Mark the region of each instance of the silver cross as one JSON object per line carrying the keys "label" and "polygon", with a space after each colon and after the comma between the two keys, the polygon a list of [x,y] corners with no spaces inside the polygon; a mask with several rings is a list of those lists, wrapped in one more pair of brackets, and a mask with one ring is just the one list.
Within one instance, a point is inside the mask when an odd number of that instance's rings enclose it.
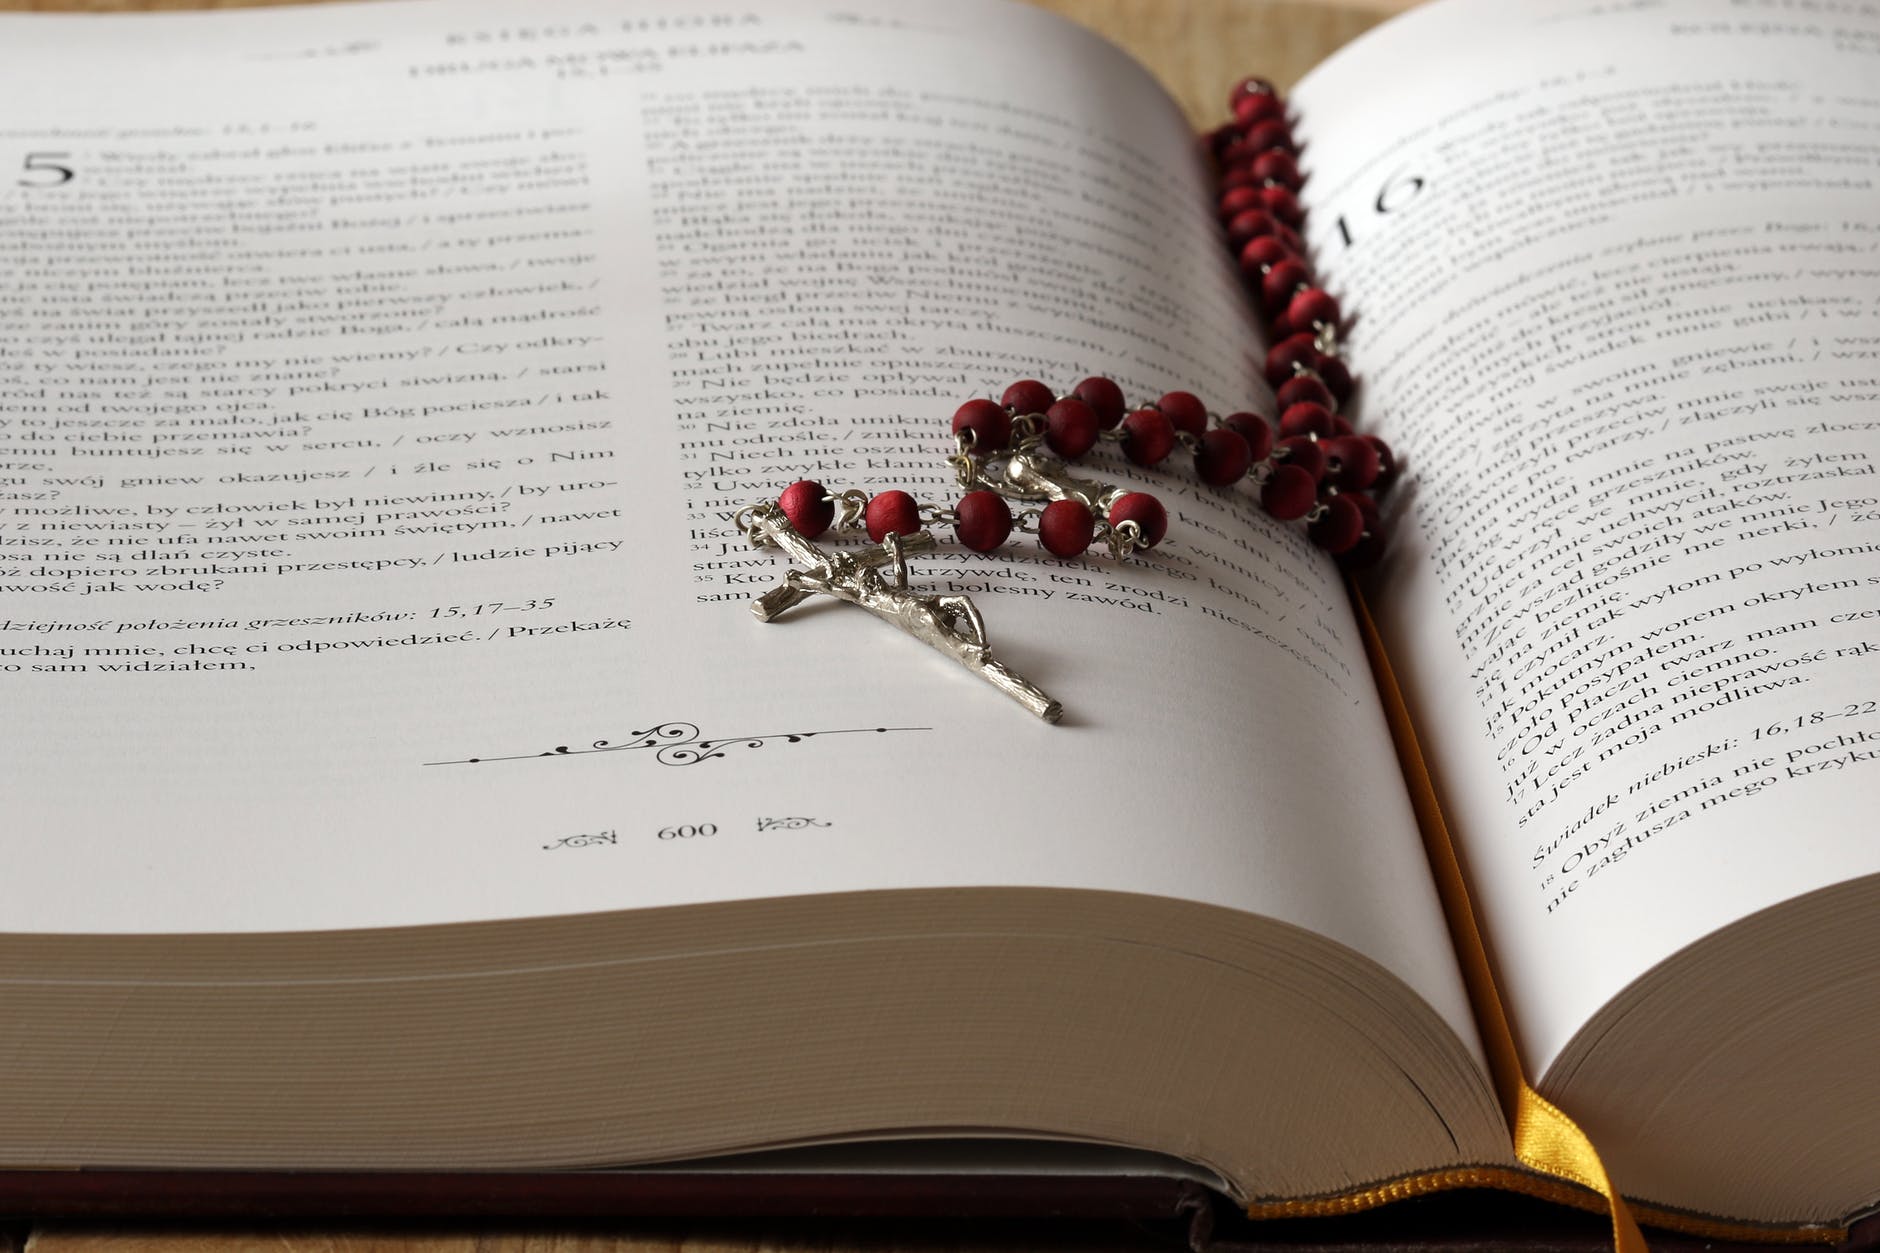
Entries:
{"label": "silver cross", "polygon": [[[933,536],[923,531],[904,537],[891,533],[883,545],[854,551],[824,551],[797,532],[778,506],[769,502],[747,510],[742,520],[754,544],[775,543],[803,568],[789,570],[782,584],[762,594],[751,604],[754,615],[767,623],[811,596],[820,594],[858,605],[959,663],[1046,721],[1056,723],[1063,712],[1058,702],[992,657],[982,617],[969,598],[958,595],[931,595],[908,588],[906,555],[934,547]],[[879,567],[891,567],[891,577],[884,578]]]}

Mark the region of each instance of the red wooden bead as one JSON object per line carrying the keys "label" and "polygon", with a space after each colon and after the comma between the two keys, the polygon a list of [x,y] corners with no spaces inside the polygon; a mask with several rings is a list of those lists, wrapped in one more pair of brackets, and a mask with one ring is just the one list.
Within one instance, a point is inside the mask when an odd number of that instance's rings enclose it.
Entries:
{"label": "red wooden bead", "polygon": [[1054,501],[1045,507],[1038,518],[1038,532],[1041,545],[1054,555],[1063,558],[1075,557],[1086,551],[1094,539],[1095,519],[1090,509],[1079,500],[1066,498]]}
{"label": "red wooden bead", "polygon": [[1286,316],[1301,330],[1310,329],[1320,323],[1335,327],[1340,320],[1341,313],[1337,300],[1321,288],[1309,287],[1294,293],[1287,307]]}
{"label": "red wooden bead", "polygon": [[1046,413],[1056,398],[1050,388],[1038,380],[1027,379],[1012,383],[1001,396],[1001,404],[1016,416],[1023,416]]}
{"label": "red wooden bead", "polygon": [[1334,414],[1332,419],[1333,435],[1348,436],[1356,433],[1352,424],[1342,416]]}
{"label": "red wooden bead", "polygon": [[1241,250],[1241,264],[1244,272],[1258,273],[1257,267],[1249,269],[1247,253],[1252,241],[1271,236],[1279,224],[1263,210],[1255,209],[1237,214],[1226,223],[1229,244]]}
{"label": "red wooden bead", "polygon": [[1290,405],[1282,412],[1279,423],[1279,432],[1282,437],[1313,436],[1328,438],[1334,434],[1334,415],[1322,406],[1308,403]]}
{"label": "red wooden bead", "polygon": [[1274,344],[1267,354],[1264,365],[1264,374],[1269,385],[1277,388],[1293,377],[1295,363],[1311,368],[1315,367],[1320,356],[1313,336],[1306,333],[1299,333],[1287,337]]}
{"label": "red wooden bead", "polygon": [[1340,497],[1349,501],[1359,508],[1368,529],[1373,529],[1380,523],[1381,517],[1377,506],[1371,495],[1357,491],[1340,492]]}
{"label": "red wooden bead", "polygon": [[1311,275],[1303,263],[1295,259],[1289,259],[1272,266],[1263,277],[1261,283],[1261,293],[1264,306],[1269,314],[1277,314],[1287,309],[1294,296],[1296,290],[1310,283]]}
{"label": "red wooden bead", "polygon": [[1252,163],[1251,172],[1260,183],[1271,182],[1296,191],[1301,185],[1302,177],[1292,154],[1283,150],[1274,149],[1261,153]]}
{"label": "red wooden bead", "polygon": [[1169,455],[1176,443],[1174,427],[1168,416],[1158,409],[1148,408],[1131,411],[1123,420],[1124,438],[1121,445],[1125,455],[1136,464],[1149,467],[1158,464]]}
{"label": "red wooden bead", "polygon": [[1297,261],[1296,255],[1274,236],[1268,234],[1249,238],[1242,246],[1239,253],[1239,263],[1244,273],[1250,276],[1261,273],[1266,268],[1291,260]]}
{"label": "red wooden bead", "polygon": [[988,399],[976,399],[964,403],[956,412],[952,421],[952,431],[956,434],[966,430],[973,431],[972,452],[986,453],[1003,449],[1011,440],[1011,417],[1001,405]]}
{"label": "red wooden bead", "polygon": [[1206,136],[1207,142],[1217,157],[1231,145],[1242,138],[1241,128],[1236,123],[1226,123],[1217,127]]}
{"label": "red wooden bead", "polygon": [[1321,446],[1326,456],[1326,480],[1338,488],[1350,490],[1362,490],[1373,486],[1380,470],[1380,460],[1375,449],[1362,438],[1355,436],[1338,436],[1323,441]]}
{"label": "red wooden bead", "polygon": [[1288,226],[1296,227],[1304,221],[1304,213],[1293,191],[1283,186],[1274,185],[1261,188],[1259,192],[1259,203],[1277,219]]}
{"label": "red wooden bead", "polygon": [[[1237,134],[1236,139],[1218,153],[1222,170],[1244,169],[1251,173],[1252,162],[1266,149],[1255,145],[1242,135]],[[1247,185],[1260,186],[1257,180]]]}
{"label": "red wooden bead", "polygon": [[835,504],[821,483],[809,480],[800,480],[788,486],[778,498],[778,505],[794,529],[806,539],[815,539],[826,531],[835,518]]}
{"label": "red wooden bead", "polygon": [[1354,387],[1354,381],[1347,366],[1339,358],[1322,355],[1314,368],[1336,399],[1340,408],[1346,408]]}
{"label": "red wooden bead", "polygon": [[1127,521],[1135,521],[1140,533],[1139,547],[1153,548],[1166,534],[1169,519],[1166,510],[1155,496],[1142,492],[1131,492],[1117,499],[1108,510],[1108,522],[1114,528]]}
{"label": "red wooden bead", "polygon": [[1281,413],[1295,405],[1305,403],[1318,405],[1329,410],[1334,409],[1337,403],[1329,388],[1319,379],[1312,375],[1295,375],[1278,386],[1276,396]]}
{"label": "red wooden bead", "polygon": [[1304,516],[1311,508],[1316,498],[1317,486],[1314,477],[1295,465],[1283,464],[1276,468],[1261,488],[1261,505],[1270,515],[1282,520],[1291,520]]}
{"label": "red wooden bead", "polygon": [[1223,192],[1238,187],[1258,187],[1263,183],[1255,174],[1250,165],[1242,165],[1225,169],[1219,181],[1219,186]]}
{"label": "red wooden bead", "polygon": [[1337,495],[1324,502],[1324,507],[1319,517],[1308,524],[1307,533],[1310,540],[1319,547],[1334,555],[1346,552],[1359,542],[1365,532],[1365,520],[1359,506],[1343,495]]}
{"label": "red wooden bead", "polygon": [[1376,564],[1386,550],[1388,539],[1388,530],[1382,522],[1374,517],[1369,517],[1366,522],[1365,533],[1356,544],[1338,556],[1338,563],[1346,569],[1364,569]]}
{"label": "red wooden bead", "polygon": [[1285,118],[1285,103],[1273,93],[1243,93],[1235,97],[1233,107],[1235,120],[1245,127],[1265,120]]}
{"label": "red wooden bead", "polygon": [[1046,411],[1045,441],[1055,454],[1067,460],[1073,460],[1087,453],[1097,443],[1100,427],[1098,418],[1089,405],[1073,396],[1055,402]]}
{"label": "red wooden bead", "polygon": [[1243,141],[1247,146],[1262,152],[1275,149],[1294,151],[1295,145],[1290,126],[1282,119],[1266,119],[1248,128],[1245,132]]}
{"label": "red wooden bead", "polygon": [[1089,406],[1096,416],[1101,427],[1107,429],[1115,427],[1125,412],[1126,402],[1121,388],[1110,379],[1101,376],[1084,379],[1076,385],[1071,394]]}
{"label": "red wooden bead", "polygon": [[967,493],[955,506],[957,536],[962,544],[977,552],[989,552],[998,548],[1010,534],[1013,524],[1012,512],[1005,499],[994,492],[982,489]]}
{"label": "red wooden bead", "polygon": [[1224,486],[1237,482],[1248,472],[1253,460],[1251,448],[1246,438],[1235,429],[1224,427],[1205,431],[1200,435],[1195,454],[1196,477],[1209,486]]}
{"label": "red wooden bead", "polygon": [[1253,95],[1276,95],[1276,89],[1270,80],[1260,76],[1247,76],[1237,82],[1230,92],[1228,102],[1230,110],[1242,96]]}
{"label": "red wooden bead", "polygon": [[864,512],[865,526],[871,539],[879,545],[890,531],[903,536],[911,535],[922,529],[917,501],[905,491],[891,490],[874,495],[868,502]]}
{"label": "red wooden bead", "polygon": [[1240,435],[1249,446],[1251,462],[1257,463],[1265,460],[1273,449],[1274,437],[1272,428],[1265,418],[1251,412],[1237,412],[1222,418],[1222,426]]}
{"label": "red wooden bead", "polygon": [[1282,437],[1277,443],[1274,456],[1277,460],[1300,469],[1309,474],[1315,483],[1322,477],[1325,466],[1325,456],[1321,445],[1308,437]]}
{"label": "red wooden bead", "polygon": [[1224,220],[1230,219],[1237,214],[1250,209],[1265,209],[1264,188],[1250,186],[1229,188],[1221,196],[1218,203],[1219,216]]}
{"label": "red wooden bead", "polygon": [[1183,391],[1172,391],[1161,396],[1156,403],[1156,408],[1166,415],[1176,431],[1184,432],[1198,436],[1206,429],[1208,416],[1205,404],[1191,393]]}
{"label": "red wooden bead", "polygon": [[1379,473],[1372,486],[1372,490],[1381,493],[1388,489],[1397,478],[1401,470],[1401,463],[1392,449],[1382,440],[1376,436],[1366,435],[1361,437],[1377,452],[1379,459]]}
{"label": "red wooden bead", "polygon": [[1292,127],[1278,119],[1264,121],[1246,132],[1245,146],[1263,152],[1294,152]]}

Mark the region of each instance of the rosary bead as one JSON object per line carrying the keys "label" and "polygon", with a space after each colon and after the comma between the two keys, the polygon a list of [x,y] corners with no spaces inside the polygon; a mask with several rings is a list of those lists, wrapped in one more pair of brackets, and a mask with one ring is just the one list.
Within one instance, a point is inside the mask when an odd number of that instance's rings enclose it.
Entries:
{"label": "rosary bead", "polygon": [[1310,511],[1317,494],[1317,485],[1313,476],[1297,466],[1283,463],[1277,466],[1262,486],[1260,495],[1262,507],[1272,516],[1283,521],[1290,521],[1303,516]]}
{"label": "rosary bead", "polygon": [[1224,427],[1205,431],[1200,435],[1194,456],[1197,477],[1208,486],[1225,486],[1239,481],[1249,471],[1253,458],[1248,441],[1236,429]]}
{"label": "rosary bead", "polygon": [[903,536],[911,535],[922,529],[918,505],[912,496],[902,490],[891,490],[873,496],[867,503],[864,513],[866,529],[872,541],[879,545],[890,531]]}
{"label": "rosary bead", "polygon": [[1376,436],[1366,435],[1360,437],[1371,446],[1378,455],[1379,461],[1379,471],[1376,479],[1372,485],[1372,490],[1381,494],[1394,482],[1401,468],[1395,453],[1385,442]]}
{"label": "rosary bead", "polygon": [[1280,224],[1262,209],[1251,209],[1236,214],[1228,220],[1226,227],[1230,245],[1240,250],[1240,263],[1244,272],[1251,277],[1259,273],[1259,265],[1269,262],[1255,263],[1248,258],[1252,242],[1259,239],[1272,237]]}
{"label": "rosary bead", "polygon": [[1015,416],[1024,416],[1046,413],[1057,398],[1049,387],[1043,383],[1032,379],[1025,379],[1014,383],[1002,394],[1000,403]]}
{"label": "rosary bead", "polygon": [[1309,330],[1321,323],[1335,327],[1340,321],[1341,312],[1337,300],[1322,288],[1309,287],[1295,293],[1287,306],[1285,316],[1297,330]]}
{"label": "rosary bead", "polygon": [[1158,409],[1146,408],[1133,411],[1124,418],[1122,449],[1129,460],[1140,466],[1155,466],[1168,456],[1175,446],[1175,429],[1168,415]]}
{"label": "rosary bead", "polygon": [[1312,375],[1295,375],[1279,385],[1276,394],[1277,403],[1282,413],[1298,404],[1313,404],[1329,410],[1335,409],[1337,403],[1329,388],[1318,378]]}
{"label": "rosary bead", "polygon": [[1348,368],[1343,361],[1334,356],[1321,354],[1314,368],[1338,402],[1338,408],[1345,408],[1350,398],[1354,384]]}
{"label": "rosary bead", "polygon": [[1009,445],[1011,434],[1011,417],[1002,405],[987,399],[974,399],[960,406],[953,417],[951,430],[955,434],[970,430],[973,434],[972,452],[980,453],[996,452]]}
{"label": "rosary bead", "polygon": [[1315,369],[1322,355],[1316,347],[1315,338],[1307,333],[1298,333],[1282,339],[1270,348],[1265,359],[1264,374],[1269,385],[1278,388],[1294,377],[1296,364]]}
{"label": "rosary bead", "polygon": [[1112,504],[1108,512],[1108,523],[1114,528],[1125,522],[1134,522],[1140,531],[1140,547],[1153,548],[1167,533],[1168,519],[1167,511],[1155,496],[1142,492],[1132,492],[1121,497]]}
{"label": "rosary bead", "polygon": [[1056,455],[1067,460],[1074,460],[1088,452],[1097,442],[1100,428],[1097,416],[1088,404],[1072,396],[1057,401],[1046,410],[1045,442]]}
{"label": "rosary bead", "polygon": [[1303,223],[1304,213],[1293,191],[1281,185],[1270,185],[1259,189],[1259,203],[1277,219],[1288,226],[1296,227]]}
{"label": "rosary bead", "polygon": [[1310,282],[1310,273],[1301,261],[1288,259],[1271,266],[1261,280],[1261,295],[1264,304],[1269,313],[1277,314],[1287,309],[1297,290]]}
{"label": "rosary bead", "polygon": [[1332,415],[1333,434],[1339,436],[1355,435],[1356,431],[1352,424],[1345,418],[1337,414]]}
{"label": "rosary bead", "polygon": [[1317,483],[1323,475],[1325,466],[1325,456],[1319,443],[1308,437],[1283,437],[1278,441],[1274,454],[1276,460],[1303,470]]}
{"label": "rosary bead", "polygon": [[1262,180],[1258,178],[1250,165],[1240,165],[1226,170],[1219,179],[1222,192],[1237,187],[1257,187],[1263,185]]}
{"label": "rosary bead", "polygon": [[1053,501],[1044,508],[1038,519],[1038,532],[1041,545],[1058,558],[1067,558],[1078,556],[1088,549],[1094,538],[1096,521],[1090,509],[1079,500],[1067,498]]}
{"label": "rosary bead", "polygon": [[1365,530],[1365,519],[1358,505],[1343,495],[1336,495],[1325,501],[1321,515],[1307,525],[1308,538],[1317,546],[1334,555],[1341,554],[1353,548],[1361,539]]}
{"label": "rosary bead", "polygon": [[[1237,131],[1233,140],[1216,154],[1221,168],[1226,173],[1239,172],[1250,174],[1252,163],[1265,149],[1256,146],[1244,135]],[[1234,184],[1260,186],[1258,179],[1250,182]]]}
{"label": "rosary bead", "polygon": [[966,547],[978,552],[994,551],[1003,544],[1010,534],[1013,526],[1012,512],[1006,500],[991,490],[981,489],[963,495],[955,507],[957,537]]}
{"label": "rosary bead", "polygon": [[1263,195],[1263,188],[1252,186],[1242,186],[1227,189],[1220,197],[1218,204],[1218,214],[1223,219],[1230,219],[1243,211],[1266,208]]}
{"label": "rosary bead", "polygon": [[1341,498],[1349,501],[1360,510],[1367,530],[1376,530],[1381,524],[1381,515],[1374,499],[1371,495],[1360,491],[1348,491],[1339,493]]}
{"label": "rosary bead", "polygon": [[1274,439],[1273,429],[1266,419],[1257,414],[1246,412],[1235,412],[1220,420],[1223,427],[1240,435],[1249,446],[1251,463],[1257,463],[1265,460],[1272,450]]}
{"label": "rosary bead", "polygon": [[1269,234],[1252,237],[1243,245],[1239,253],[1240,263],[1244,272],[1251,276],[1260,274],[1263,269],[1291,260],[1297,260],[1295,254],[1276,238]]}
{"label": "rosary bead", "polygon": [[1242,126],[1251,126],[1262,121],[1284,119],[1285,107],[1283,101],[1270,91],[1240,94],[1235,97],[1233,107],[1235,118]]}
{"label": "rosary bead", "polygon": [[821,483],[809,480],[800,480],[789,485],[778,498],[778,505],[793,528],[806,539],[813,540],[822,535],[835,519],[835,504]]}
{"label": "rosary bead", "polygon": [[1076,385],[1071,394],[1089,406],[1103,429],[1113,429],[1121,420],[1126,408],[1126,400],[1120,387],[1113,381],[1105,377],[1098,376],[1085,379]]}
{"label": "rosary bead", "polygon": [[1376,503],[1370,495],[1360,492],[1340,493],[1341,498],[1351,501],[1360,511],[1364,521],[1364,534],[1356,545],[1339,556],[1340,564],[1348,568],[1365,568],[1373,565],[1382,554],[1388,539],[1388,532],[1383,523]]}
{"label": "rosary bead", "polygon": [[1252,176],[1261,183],[1272,182],[1297,192],[1302,182],[1301,174],[1291,153],[1283,150],[1269,149],[1254,159],[1251,168]]}
{"label": "rosary bead", "polygon": [[1377,479],[1381,467],[1377,451],[1367,442],[1358,436],[1346,435],[1327,439],[1321,444],[1326,457],[1326,480],[1340,489],[1361,490],[1371,487]]}
{"label": "rosary bead", "polygon": [[1193,394],[1185,391],[1173,391],[1163,394],[1157,401],[1155,407],[1167,416],[1176,431],[1199,436],[1206,430],[1208,413],[1205,404]]}
{"label": "rosary bead", "polygon": [[1276,95],[1276,89],[1269,79],[1259,76],[1247,76],[1237,82],[1230,92],[1228,102],[1230,110],[1241,97],[1251,95]]}
{"label": "rosary bead", "polygon": [[1242,140],[1248,147],[1260,152],[1277,149],[1291,152],[1296,149],[1290,128],[1283,119],[1266,119],[1248,128]]}
{"label": "rosary bead", "polygon": [[1315,436],[1322,439],[1331,437],[1334,433],[1334,416],[1321,405],[1310,403],[1297,403],[1288,407],[1282,412],[1279,423],[1279,433],[1282,437]]}

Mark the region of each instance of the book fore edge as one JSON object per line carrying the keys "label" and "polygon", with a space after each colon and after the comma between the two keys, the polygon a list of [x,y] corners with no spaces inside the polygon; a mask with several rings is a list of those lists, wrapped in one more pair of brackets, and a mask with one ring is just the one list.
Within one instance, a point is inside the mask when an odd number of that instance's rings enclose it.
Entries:
{"label": "book fore edge", "polygon": [[1624,1198],[1608,1177],[1592,1142],[1570,1117],[1536,1091],[1525,1077],[1461,867],[1408,707],[1375,621],[1356,582],[1347,577],[1348,588],[1412,802],[1501,1104],[1508,1121],[1516,1157],[1528,1170],[1489,1166],[1457,1168],[1414,1174],[1332,1196],[1250,1204],[1246,1210],[1251,1218],[1330,1216],[1354,1213],[1404,1199],[1460,1188],[1487,1187],[1521,1193],[1591,1211],[1609,1211],[1614,1225],[1614,1247],[1624,1253],[1647,1249],[1634,1215],[1653,1226],[1705,1238],[1788,1244],[1840,1244],[1849,1238],[1846,1226],[1802,1224],[1773,1225],[1723,1219]]}

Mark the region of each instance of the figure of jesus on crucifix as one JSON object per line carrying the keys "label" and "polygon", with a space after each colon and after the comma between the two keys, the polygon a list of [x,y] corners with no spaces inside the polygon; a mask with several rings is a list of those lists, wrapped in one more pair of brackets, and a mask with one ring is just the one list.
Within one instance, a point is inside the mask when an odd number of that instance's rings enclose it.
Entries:
{"label": "figure of jesus on crucifix", "polygon": [[[751,610],[762,621],[769,622],[813,595],[826,595],[861,607],[934,648],[997,687],[1039,717],[1054,724],[1063,712],[1059,703],[993,658],[981,615],[969,597],[921,593],[908,587],[907,554],[932,549],[933,537],[923,530],[906,537],[890,533],[882,545],[853,551],[826,552],[802,536],[775,504],[765,503],[746,511],[753,543],[773,542],[804,568],[790,570],[782,583],[755,599]],[[892,573],[885,578],[880,568],[886,566]]]}

